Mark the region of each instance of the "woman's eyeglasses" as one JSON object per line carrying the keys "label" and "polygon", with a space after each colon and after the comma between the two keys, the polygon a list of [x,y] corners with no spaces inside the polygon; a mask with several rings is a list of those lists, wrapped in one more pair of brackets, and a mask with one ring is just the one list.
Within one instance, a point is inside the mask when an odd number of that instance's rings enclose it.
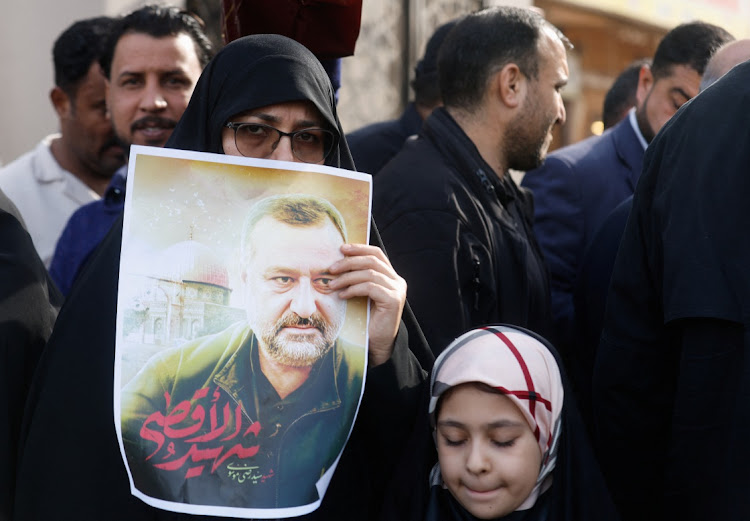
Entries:
{"label": "woman's eyeglasses", "polygon": [[282,137],[289,137],[291,141],[291,149],[294,156],[302,162],[311,163],[319,163],[325,160],[331,152],[334,142],[334,133],[328,130],[320,128],[307,128],[287,133],[269,125],[258,123],[227,122],[225,126],[234,130],[236,148],[245,157],[266,158],[271,155],[278,145]]}

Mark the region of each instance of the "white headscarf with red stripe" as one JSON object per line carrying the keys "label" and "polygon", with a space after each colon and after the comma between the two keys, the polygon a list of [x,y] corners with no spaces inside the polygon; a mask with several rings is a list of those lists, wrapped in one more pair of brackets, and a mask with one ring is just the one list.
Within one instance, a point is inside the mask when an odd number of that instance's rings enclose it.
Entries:
{"label": "white headscarf with red stripe", "polygon": [[[480,382],[496,389],[512,400],[522,412],[535,435],[542,454],[542,464],[536,484],[530,495],[517,510],[526,510],[533,506],[538,496],[550,487],[552,479],[551,473],[555,465],[560,433],[560,427],[564,393],[560,372],[554,356],[541,342],[527,333],[509,326],[489,326],[468,332],[455,340],[442,352],[435,362],[430,384],[431,397],[429,405],[429,411],[433,432],[436,424],[435,412],[439,397],[449,388],[465,383]],[[431,474],[431,485],[443,485],[438,462]]]}

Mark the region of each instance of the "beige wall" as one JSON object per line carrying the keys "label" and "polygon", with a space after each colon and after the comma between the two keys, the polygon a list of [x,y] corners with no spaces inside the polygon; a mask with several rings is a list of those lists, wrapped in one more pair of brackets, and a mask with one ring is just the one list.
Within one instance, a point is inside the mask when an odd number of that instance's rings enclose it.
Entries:
{"label": "beige wall", "polygon": [[0,60],[4,77],[0,84],[0,122],[3,138],[0,142],[0,162],[7,163],[31,148],[44,136],[57,130],[57,119],[49,100],[49,92],[53,85],[54,77],[51,53],[53,43],[60,33],[77,20],[93,16],[121,14],[144,2],[133,0],[24,0],[3,2],[2,15],[0,19]]}

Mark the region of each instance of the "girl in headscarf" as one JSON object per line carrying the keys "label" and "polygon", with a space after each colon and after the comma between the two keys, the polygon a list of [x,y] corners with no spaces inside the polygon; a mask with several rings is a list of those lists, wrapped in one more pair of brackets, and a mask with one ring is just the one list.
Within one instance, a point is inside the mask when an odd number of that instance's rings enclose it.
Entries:
{"label": "girl in headscarf", "polygon": [[[81,520],[182,519],[183,515],[150,507],[132,495],[113,426],[113,380],[116,303],[122,224],[120,220],[102,243],[68,297],[42,361],[27,408],[19,486],[19,519],[70,517]],[[314,162],[350,169],[354,167],[336,112],[332,89],[325,71],[315,57],[301,45],[283,36],[256,35],[239,39],[226,46],[204,70],[186,110],[166,146],[187,150],[220,153],[242,153],[248,143],[234,138],[242,123],[252,123],[251,134],[267,131],[274,139],[263,157]],[[414,419],[409,390],[417,387],[423,376],[417,357],[424,368],[431,367],[431,353],[405,300],[405,288],[386,258],[376,228],[372,225],[372,245],[350,245],[336,267],[342,297],[366,296],[371,299],[369,362],[366,390],[354,428],[319,509],[299,519],[367,519],[375,516],[382,502],[383,490],[404,431],[410,429]],[[303,153],[300,144],[312,138],[299,130],[323,129],[331,141],[324,141],[323,159]],[[39,472],[42,467],[64,472]],[[33,501],[42,496],[46,502]]]}
{"label": "girl in headscarf", "polygon": [[521,328],[501,325],[484,327],[467,332],[448,346],[436,360],[429,385],[427,428],[417,429],[410,447],[404,451],[406,461],[400,468],[413,470],[401,474],[392,485],[392,495],[382,518],[433,521],[472,521],[477,519],[528,520],[616,520],[617,516],[590,450],[579,418],[553,348],[542,338]]}

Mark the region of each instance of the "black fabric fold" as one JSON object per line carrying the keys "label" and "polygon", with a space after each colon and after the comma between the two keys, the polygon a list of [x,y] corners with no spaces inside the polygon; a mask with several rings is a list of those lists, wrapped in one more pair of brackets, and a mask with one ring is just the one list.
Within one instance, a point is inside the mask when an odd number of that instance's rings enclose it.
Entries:
{"label": "black fabric fold", "polygon": [[613,271],[593,380],[594,415],[600,460],[625,519],[746,519],[750,514],[747,438],[750,434],[750,358],[747,353],[750,346],[750,241],[746,238],[750,219],[748,164],[750,160],[750,126],[746,120],[750,105],[750,62],[739,65],[684,106],[660,131],[646,152],[644,165]]}

